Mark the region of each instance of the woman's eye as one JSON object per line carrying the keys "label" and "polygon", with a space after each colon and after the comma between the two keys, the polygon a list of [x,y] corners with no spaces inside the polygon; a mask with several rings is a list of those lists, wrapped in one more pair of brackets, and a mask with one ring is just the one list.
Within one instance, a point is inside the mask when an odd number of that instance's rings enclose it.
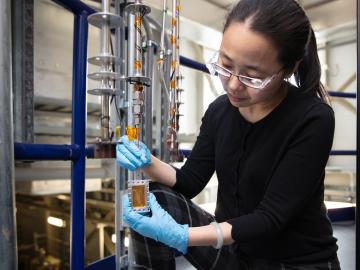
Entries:
{"label": "woman's eye", "polygon": [[245,75],[254,79],[260,79],[261,81],[262,77],[262,76],[258,74],[250,74],[252,73]]}
{"label": "woman's eye", "polygon": [[253,78],[250,80],[254,83],[261,83],[262,81],[262,80],[257,78]]}

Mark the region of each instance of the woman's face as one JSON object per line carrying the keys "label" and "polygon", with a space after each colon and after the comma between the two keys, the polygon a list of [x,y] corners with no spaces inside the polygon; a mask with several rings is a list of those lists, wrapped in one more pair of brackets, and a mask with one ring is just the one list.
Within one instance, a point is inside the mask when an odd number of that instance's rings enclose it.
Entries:
{"label": "woman's face", "polygon": [[278,74],[265,88],[260,90],[249,87],[240,82],[237,77],[233,76],[227,78],[219,76],[222,82],[224,88],[232,105],[239,108],[251,106],[258,104],[271,102],[277,95],[281,88],[284,77],[281,64],[277,60],[278,54],[277,50],[269,39],[262,35],[250,30],[247,23],[234,22],[230,24],[224,33],[219,53],[219,57],[218,64],[231,71],[232,73],[261,79],[265,79],[274,75]]}

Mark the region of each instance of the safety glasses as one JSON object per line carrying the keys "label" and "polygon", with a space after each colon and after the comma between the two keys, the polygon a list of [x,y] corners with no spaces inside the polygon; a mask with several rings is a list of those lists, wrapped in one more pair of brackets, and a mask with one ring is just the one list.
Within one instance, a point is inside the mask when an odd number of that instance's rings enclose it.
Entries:
{"label": "safety glasses", "polygon": [[232,76],[236,77],[240,82],[249,87],[260,90],[264,89],[268,84],[278,76],[281,71],[278,72],[278,73],[268,77],[264,79],[262,79],[236,74],[222,66],[218,63],[219,61],[219,52],[216,52],[214,55],[206,65],[211,75],[218,76],[223,79],[229,80]]}

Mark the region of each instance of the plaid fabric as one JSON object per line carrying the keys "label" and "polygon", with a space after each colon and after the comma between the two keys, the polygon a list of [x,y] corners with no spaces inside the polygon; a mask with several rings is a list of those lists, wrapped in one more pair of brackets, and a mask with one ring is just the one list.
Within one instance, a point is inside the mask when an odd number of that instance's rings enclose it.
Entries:
{"label": "plaid fabric", "polygon": [[[313,265],[288,265],[277,263],[251,260],[245,256],[240,256],[240,252],[235,245],[227,245],[218,250],[212,247],[189,247],[188,252],[185,257],[196,269],[203,270],[219,269],[224,270],[230,269],[233,270],[326,270],[341,270],[337,259],[329,262]],[[156,197],[160,205],[180,224],[187,224],[191,227],[195,227],[207,225],[216,220],[215,217],[208,213],[181,194],[176,192],[169,187],[156,183],[150,183],[150,190]],[[169,269],[176,269],[175,262],[175,256],[178,255],[177,251],[149,238],[146,238],[131,230],[131,239],[132,253],[133,257],[129,256],[130,269],[152,269],[156,270]]]}

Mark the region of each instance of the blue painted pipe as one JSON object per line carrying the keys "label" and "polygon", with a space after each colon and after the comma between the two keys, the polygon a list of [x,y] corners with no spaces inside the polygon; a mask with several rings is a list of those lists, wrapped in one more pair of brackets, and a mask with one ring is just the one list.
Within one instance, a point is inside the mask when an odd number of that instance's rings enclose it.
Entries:
{"label": "blue painted pipe", "polygon": [[331,221],[331,222],[348,221],[355,220],[355,207],[346,207],[342,208],[328,209],[328,215]]}
{"label": "blue painted pipe", "polygon": [[209,73],[209,71],[206,66],[206,65],[203,64],[188,58],[184,57],[185,56],[180,56],[180,64],[187,67],[200,71],[202,71],[206,73]]}
{"label": "blue painted pipe", "polygon": [[111,269],[115,269],[116,267],[115,259],[115,255],[111,255],[113,256],[110,256],[92,263],[90,264],[86,267],[86,270],[98,270]]}
{"label": "blue painted pipe", "polygon": [[79,145],[80,154],[78,160],[72,162],[71,201],[71,236],[70,257],[71,270],[84,270],[84,260],[85,240],[84,236],[85,228],[85,176],[86,154],[85,142],[86,138],[86,72],[87,50],[88,28],[87,17],[89,13],[84,12],[74,15],[73,58],[73,75],[72,108],[72,144]]}
{"label": "blue painted pipe", "polygon": [[94,159],[94,146],[92,145],[88,146],[86,148],[86,157],[90,159]]}
{"label": "blue painted pipe", "polygon": [[347,156],[356,155],[356,152],[358,151],[354,150],[332,150],[330,154],[331,155],[340,155]]}
{"label": "blue painted pipe", "polygon": [[[42,144],[14,143],[14,150],[15,160],[38,161],[52,161],[59,160],[57,161],[64,160],[62,161],[76,160],[80,157],[80,150],[78,145],[64,145]],[[94,146],[91,145],[86,147],[86,157],[92,159],[94,158]]]}
{"label": "blue painted pipe", "polygon": [[186,149],[180,149],[180,151],[183,155],[186,159],[189,155],[190,155],[192,150]]}
{"label": "blue painted pipe", "polygon": [[346,93],[334,91],[328,91],[329,95],[335,97],[351,98],[355,99],[356,97],[356,93]]}
{"label": "blue painted pipe", "polygon": [[96,11],[87,5],[80,1],[76,0],[52,0],[55,2],[60,5],[66,9],[67,9],[75,14],[79,14],[85,11],[89,15],[96,12]]}
{"label": "blue painted pipe", "polygon": [[77,160],[80,155],[80,150],[78,145],[61,145],[39,144],[35,144],[15,143],[14,148],[15,160]]}

